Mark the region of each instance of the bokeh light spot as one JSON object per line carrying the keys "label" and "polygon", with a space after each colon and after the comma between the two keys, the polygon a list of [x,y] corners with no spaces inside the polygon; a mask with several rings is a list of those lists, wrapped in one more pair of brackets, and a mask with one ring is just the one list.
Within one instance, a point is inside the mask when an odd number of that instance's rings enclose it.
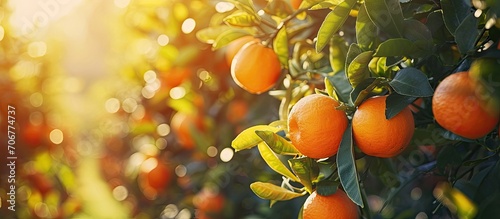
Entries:
{"label": "bokeh light spot", "polygon": [[145,172],[149,172],[155,168],[156,168],[158,164],[158,160],[155,158],[149,158],[143,162],[141,166],[141,171]]}
{"label": "bokeh light spot", "polygon": [[45,55],[47,51],[47,46],[45,42],[37,41],[39,42],[33,42],[29,44],[28,49],[28,55],[34,58],[41,57]]}
{"label": "bokeh light spot", "polygon": [[161,150],[165,149],[166,148],[168,144],[167,140],[163,138],[160,138],[156,140],[156,147]]}
{"label": "bokeh light spot", "polygon": [[114,98],[109,98],[105,103],[105,108],[108,113],[117,113],[120,108],[120,101],[118,99]]}
{"label": "bokeh light spot", "polygon": [[157,133],[161,136],[166,136],[170,133],[170,129],[171,130],[169,125],[167,124],[161,124],[157,126]]}
{"label": "bokeh light spot", "polygon": [[36,92],[30,95],[30,104],[34,107],[40,107],[43,103],[43,96],[40,92]]}
{"label": "bokeh light spot", "polygon": [[162,218],[175,218],[179,212],[178,207],[176,205],[172,204],[168,204],[164,209],[162,212]]}
{"label": "bokeh light spot", "polygon": [[216,11],[219,13],[223,13],[233,10],[235,8],[234,4],[227,2],[218,2],[215,6]]}
{"label": "bokeh light spot", "polygon": [[228,162],[232,159],[234,155],[234,151],[230,148],[225,148],[221,151],[220,155],[220,159],[224,162]]}
{"label": "bokeh light spot", "polygon": [[412,189],[411,192],[411,198],[416,201],[420,199],[422,195],[422,190],[418,187],[416,187]]}
{"label": "bokeh light spot", "polygon": [[126,187],[122,186],[118,186],[114,188],[112,192],[114,198],[119,201],[122,201],[126,199],[128,195],[128,191]]}
{"label": "bokeh light spot", "polygon": [[0,41],[2,41],[4,37],[5,33],[5,31],[3,27],[4,26],[0,26]]}
{"label": "bokeh light spot", "polygon": [[207,148],[207,154],[208,156],[213,157],[217,156],[218,150],[215,146],[211,146]]}
{"label": "bokeh light spot", "polygon": [[195,29],[196,25],[196,21],[192,18],[187,18],[182,24],[181,29],[183,33],[188,34],[192,32]]}
{"label": "bokeh light spot", "polygon": [[163,34],[162,34],[160,35],[159,35],[157,39],[157,43],[161,46],[165,46],[169,44],[170,40],[170,39],[167,35]]}
{"label": "bokeh light spot", "polygon": [[155,79],[156,81],[157,76],[155,72],[153,70],[149,70],[144,73],[143,77],[145,81],[145,82],[150,83],[154,82]]}
{"label": "bokeh light spot", "polygon": [[63,132],[59,129],[55,129],[51,131],[49,137],[52,143],[53,142],[55,144],[61,144],[63,142],[64,138]]}
{"label": "bokeh light spot", "polygon": [[186,166],[182,165],[178,165],[175,169],[175,174],[179,177],[183,177],[187,174],[187,170]]}
{"label": "bokeh light spot", "polygon": [[192,218],[191,215],[192,217],[190,210],[185,208],[186,209],[182,209],[177,216],[176,219],[188,219]]}
{"label": "bokeh light spot", "polygon": [[130,1],[131,0],[114,0],[114,5],[119,8],[125,8],[129,5]]}
{"label": "bokeh light spot", "polygon": [[175,87],[171,89],[169,93],[171,98],[175,100],[183,98],[186,94],[186,92],[185,88],[181,87]]}
{"label": "bokeh light spot", "polygon": [[134,112],[137,108],[138,104],[137,101],[131,98],[128,98],[124,100],[122,104],[122,107],[125,112],[130,113]]}
{"label": "bokeh light spot", "polygon": [[428,219],[428,215],[424,212],[420,212],[416,215],[415,219]]}

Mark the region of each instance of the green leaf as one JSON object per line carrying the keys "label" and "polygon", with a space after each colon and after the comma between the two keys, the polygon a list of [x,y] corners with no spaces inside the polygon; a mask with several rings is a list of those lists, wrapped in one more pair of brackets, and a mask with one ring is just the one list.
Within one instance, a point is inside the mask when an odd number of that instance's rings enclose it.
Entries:
{"label": "green leaf", "polygon": [[365,1],[366,12],[367,11],[370,18],[375,24],[379,28],[383,31],[387,33],[392,37],[403,37],[404,32],[402,23],[404,19],[400,4],[398,0],[393,0],[375,1]]}
{"label": "green leaf", "polygon": [[293,181],[299,182],[301,180],[291,172],[279,158],[271,149],[265,142],[258,143],[258,147],[260,154],[269,167],[278,173],[284,176],[289,178]]}
{"label": "green leaf", "polygon": [[473,15],[475,14],[470,13],[457,28],[455,34],[455,40],[457,44],[459,50],[462,55],[463,55],[470,51],[474,49],[476,40],[481,32],[478,29],[478,24],[479,20]]}
{"label": "green leaf", "polygon": [[418,21],[414,19],[407,19],[409,20],[404,20],[403,22],[404,30],[403,28],[404,33],[403,34],[405,38],[411,40],[411,41],[424,40],[432,40],[432,34],[427,26],[419,21]]}
{"label": "green leaf", "polygon": [[308,8],[312,5],[311,10],[316,10],[330,8],[338,5],[342,3],[345,0],[303,0],[299,8]]}
{"label": "green leaf", "polygon": [[415,49],[413,45],[413,42],[407,39],[401,38],[393,38],[381,43],[376,50],[376,51],[373,56],[378,57],[400,56],[408,56],[413,53]]}
{"label": "green leaf", "polygon": [[354,88],[360,83],[367,78],[370,77],[370,73],[368,69],[368,65],[371,60],[373,56],[373,51],[367,51],[358,55],[349,65],[347,71],[347,79],[348,77],[350,83]]}
{"label": "green leaf", "polygon": [[275,52],[278,56],[279,60],[282,65],[283,66],[288,67],[289,52],[288,45],[288,39],[287,35],[286,26],[283,26],[279,31],[276,36],[274,41],[273,42],[273,48]]}
{"label": "green leaf", "polygon": [[254,15],[256,18],[260,18],[256,12],[255,9],[254,5],[252,0],[226,0],[226,1],[234,4],[236,8],[251,15]]}
{"label": "green leaf", "polygon": [[212,49],[215,50],[219,49],[227,45],[234,40],[239,38],[243,36],[249,35],[250,33],[242,29],[231,28],[231,29],[225,31],[219,34],[219,35],[214,41],[212,45]]}
{"label": "green leaf", "polygon": [[223,22],[229,25],[229,26],[242,27],[251,27],[257,24],[258,24],[258,22],[257,18],[253,15],[244,12],[239,11],[235,13],[230,15],[223,19]]}
{"label": "green leaf", "polygon": [[335,7],[326,17],[323,22],[318,31],[316,47],[316,50],[318,53],[322,51],[325,46],[327,45],[331,38],[342,26],[348,17],[351,10],[356,4],[356,0],[346,0]]}
{"label": "green leaf", "polygon": [[209,27],[202,29],[195,33],[198,40],[204,43],[211,44],[213,44],[218,37],[224,32],[229,30],[230,29],[234,29],[225,25],[220,25],[222,26]]}
{"label": "green leaf", "polygon": [[467,16],[471,14],[471,9],[470,0],[441,0],[440,2],[443,13],[443,16],[445,24],[450,33],[454,34],[461,23],[465,20]]}
{"label": "green leaf", "polygon": [[417,69],[412,67],[401,69],[394,78],[389,84],[394,90],[396,92],[402,95],[410,96],[415,97],[425,97],[432,96],[434,92],[430,84],[426,75],[421,71]]}
{"label": "green leaf", "polygon": [[381,159],[372,157],[373,163],[370,167],[370,172],[376,177],[385,185],[391,188],[396,188],[400,186],[401,182],[400,183],[398,172],[391,159]]}
{"label": "green leaf", "polygon": [[398,114],[410,104],[416,100],[416,97],[406,96],[397,93],[393,93],[388,96],[386,100],[386,104],[385,115],[388,120],[392,118]]}
{"label": "green leaf", "polygon": [[318,177],[319,172],[319,168],[315,160],[307,157],[300,157],[302,158],[297,158],[288,160],[293,172],[297,175],[300,180],[301,184],[305,186],[306,189],[310,194],[313,190],[313,183]]}
{"label": "green leaf", "polygon": [[350,123],[345,132],[337,154],[336,159],[340,181],[345,191],[351,200],[359,206],[364,207],[360,188],[358,183],[358,179],[353,152],[352,127]]}
{"label": "green leaf", "polygon": [[354,88],[350,94],[350,99],[352,103],[356,103],[355,102],[358,97],[360,93],[373,83],[376,79],[377,78],[371,77],[365,79],[356,86],[356,88]]}
{"label": "green leaf", "polygon": [[255,182],[251,184],[250,183],[250,187],[253,192],[259,197],[263,199],[281,201],[290,200],[305,195],[305,193],[297,193],[276,185],[269,183],[259,182]]}
{"label": "green leaf", "polygon": [[333,72],[333,74],[336,74],[344,70],[345,70],[345,61],[348,49],[347,44],[344,39],[344,38],[337,35],[336,35],[331,38],[330,42],[329,51],[329,59]]}
{"label": "green leaf", "polygon": [[263,140],[254,132],[258,130],[263,131],[269,131],[276,132],[280,130],[278,128],[266,125],[257,125],[252,127],[248,128],[240,133],[236,137],[232,142],[231,146],[235,149],[236,152],[241,151],[239,150],[249,149],[255,146],[263,141]]}
{"label": "green leaf", "polygon": [[363,52],[364,52],[358,44],[354,43],[350,45],[347,54],[345,64],[345,66],[349,66],[349,65],[357,56]]}
{"label": "green leaf", "polygon": [[324,196],[328,196],[335,193],[337,190],[340,183],[339,181],[329,180],[322,180],[317,183],[316,192],[320,195]]}
{"label": "green leaf", "polygon": [[358,44],[360,48],[365,51],[373,49],[376,45],[377,35],[377,31],[378,33],[377,27],[370,19],[367,12],[364,3],[359,9],[359,10],[356,21],[356,39]]}
{"label": "green leaf", "polygon": [[336,74],[333,76],[327,76],[327,78],[329,82],[333,87],[337,96],[341,102],[348,103],[350,94],[353,88],[351,86],[347,78],[346,74],[342,73],[338,73],[340,74]]}
{"label": "green leaf", "polygon": [[300,153],[297,150],[294,146],[282,137],[275,133],[271,131],[262,131],[256,130],[255,133],[272,149],[275,153],[283,155],[296,155]]}

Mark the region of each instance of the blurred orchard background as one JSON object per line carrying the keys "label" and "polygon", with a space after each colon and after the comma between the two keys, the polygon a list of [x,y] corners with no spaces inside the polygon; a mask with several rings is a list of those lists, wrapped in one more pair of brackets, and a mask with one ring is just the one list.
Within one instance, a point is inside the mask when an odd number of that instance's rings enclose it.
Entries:
{"label": "blurred orchard background", "polygon": [[[282,180],[267,167],[256,151],[246,151],[235,155],[229,144],[238,132],[253,124],[266,123],[275,119],[278,101],[271,97],[262,97],[258,99],[237,87],[231,79],[223,51],[212,51],[211,46],[196,39],[196,31],[209,25],[212,16],[230,11],[235,7],[230,4],[213,1],[141,0],[85,1],[46,0],[0,1],[0,87],[2,124],[6,124],[7,104],[16,107],[16,180],[16,213],[8,211],[6,172],[2,171],[1,183],[2,215],[30,218],[194,218],[196,213],[199,218],[287,218],[296,216],[301,205],[300,201],[280,203],[270,210],[268,201],[256,197],[247,186],[255,180]],[[2,147],[8,139],[2,134]],[[2,156],[2,163],[6,163],[6,156]]]}

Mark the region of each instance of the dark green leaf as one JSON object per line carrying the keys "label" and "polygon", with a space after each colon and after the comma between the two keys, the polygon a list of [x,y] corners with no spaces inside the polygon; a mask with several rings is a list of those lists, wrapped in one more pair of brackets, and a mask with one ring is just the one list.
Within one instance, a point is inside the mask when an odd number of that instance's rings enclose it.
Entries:
{"label": "dark green leaf", "polygon": [[404,37],[412,41],[425,40],[432,40],[432,34],[427,26],[419,21],[413,19],[403,20],[404,32]]}
{"label": "dark green leaf", "polygon": [[407,96],[401,95],[397,93],[393,93],[388,96],[386,100],[386,104],[385,115],[388,120],[394,117],[395,116],[404,109],[410,104],[417,99],[415,98],[417,97]]}
{"label": "dark green leaf", "polygon": [[347,77],[352,86],[355,87],[364,80],[369,77],[370,77],[370,73],[368,69],[368,65],[371,60],[373,56],[373,51],[367,51],[358,55],[349,65],[347,71]]}
{"label": "dark green leaf", "polygon": [[470,13],[457,28],[455,34],[455,39],[460,52],[463,55],[470,51],[474,49],[476,40],[481,32],[478,29],[478,22],[479,20],[473,15],[475,14]]}
{"label": "dark green leaf", "polygon": [[259,182],[255,182],[250,185],[251,190],[259,197],[263,199],[281,201],[289,200],[305,195],[304,193],[297,193],[281,187],[270,183]]}
{"label": "dark green leaf", "polygon": [[345,66],[349,66],[349,65],[357,56],[363,52],[364,52],[360,47],[358,44],[354,43],[350,45],[347,53]]}
{"label": "dark green leaf", "polygon": [[441,0],[440,3],[442,8],[444,21],[446,26],[450,33],[454,34],[456,31],[458,27],[466,17],[470,14],[471,14],[471,9],[470,0]]}
{"label": "dark green leaf", "polygon": [[377,78],[369,77],[371,78],[367,78],[357,85],[356,88],[353,89],[350,95],[350,99],[352,103],[354,103],[358,97],[361,91],[365,90],[365,89],[373,83],[376,79]]}
{"label": "dark green leaf", "polygon": [[282,65],[283,66],[288,67],[289,52],[288,45],[288,40],[286,26],[283,26],[279,31],[274,41],[273,42],[273,48],[275,52],[278,56],[279,60]]}
{"label": "dark green leaf", "polygon": [[374,54],[375,57],[379,57],[400,56],[410,56],[415,50],[414,45],[413,47],[413,42],[407,39],[401,38],[393,38],[381,43]]}
{"label": "dark green leaf", "polygon": [[430,13],[427,18],[427,22],[426,25],[431,33],[433,37],[433,39],[440,43],[444,43],[451,34],[445,26],[443,18],[442,10],[437,10],[435,11]]}
{"label": "dark green leaf", "polygon": [[429,83],[427,76],[424,73],[417,69],[412,67],[408,67],[399,71],[393,80],[389,84],[394,90],[396,92],[402,95],[417,97],[425,97],[432,96],[434,91]]}
{"label": "dark green leaf", "polygon": [[358,182],[358,178],[353,152],[352,131],[352,127],[350,123],[345,132],[337,154],[336,159],[340,181],[345,191],[351,200],[359,206],[364,207],[360,188]]}
{"label": "dark green leaf", "polygon": [[351,92],[353,88],[351,87],[349,82],[346,76],[347,75],[343,73],[339,73],[332,76],[328,76],[327,78],[331,85],[333,86],[336,93],[338,97],[341,102],[348,103],[350,95]]}
{"label": "dark green leaf", "polygon": [[385,185],[392,188],[396,188],[400,186],[401,183],[399,177],[397,170],[394,164],[391,159],[383,159],[371,157],[370,159],[372,159],[373,163],[370,167],[370,172],[376,177]]}
{"label": "dark green leaf", "polygon": [[348,17],[351,10],[355,5],[357,1],[355,0],[346,0],[338,5],[327,15],[318,31],[317,37],[316,50],[318,53],[322,51],[325,46],[330,42],[330,38],[340,29]]}
{"label": "dark green leaf", "polygon": [[365,51],[373,49],[375,47],[377,36],[377,31],[378,33],[377,27],[370,19],[367,12],[365,7],[363,3],[359,9],[359,10],[356,21],[356,36],[357,44]]}
{"label": "dark green leaf", "polygon": [[253,15],[244,12],[239,11],[235,13],[230,15],[223,19],[224,23],[228,24],[229,26],[244,27],[251,27],[257,24],[258,24],[258,22],[257,18]]}
{"label": "dark green leaf", "polygon": [[262,142],[257,146],[261,156],[271,169],[282,175],[291,179],[292,180],[297,182],[300,181],[286,166],[279,158],[271,149],[266,143]]}
{"label": "dark green leaf", "polygon": [[332,180],[321,180],[323,181],[319,181],[317,184],[316,190],[317,194],[324,196],[328,196],[335,193],[337,191],[338,187],[340,184],[340,182]]}
{"label": "dark green leaf", "polygon": [[447,167],[452,166],[450,167],[455,167],[461,164],[463,160],[463,155],[457,149],[454,145],[449,145],[451,146],[446,146],[440,150],[440,152],[437,157],[437,167],[439,170],[443,170]]}
{"label": "dark green leaf", "polygon": [[285,155],[295,155],[299,154],[299,153],[295,147],[285,139],[272,131],[264,131],[256,130],[255,132],[275,153]]}
{"label": "dark green leaf", "polygon": [[290,168],[291,166],[293,172],[297,175],[300,180],[301,184],[305,186],[306,189],[310,194],[313,190],[313,182],[317,179],[319,172],[319,168],[315,160],[307,157],[302,157],[300,158],[291,159],[289,160]]}
{"label": "dark green leaf", "polygon": [[387,33],[392,37],[403,37],[404,30],[402,23],[404,19],[400,4],[398,0],[393,0],[375,1],[365,1],[366,12],[367,11],[370,18],[375,24],[379,28],[383,31]]}

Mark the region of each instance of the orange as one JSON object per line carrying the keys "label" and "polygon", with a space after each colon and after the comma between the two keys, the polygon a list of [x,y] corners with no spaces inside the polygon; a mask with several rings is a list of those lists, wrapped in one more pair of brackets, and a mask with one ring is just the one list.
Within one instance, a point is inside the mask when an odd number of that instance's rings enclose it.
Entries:
{"label": "orange", "polygon": [[277,56],[273,49],[269,48],[258,42],[251,42],[244,45],[238,52],[233,59],[231,66],[231,75],[236,84],[248,92],[255,94],[260,94],[272,88],[278,80],[281,74],[281,65]]}
{"label": "orange", "polygon": [[245,118],[248,112],[248,104],[245,100],[237,99],[239,100],[234,100],[229,103],[227,107],[226,115],[226,119],[231,123],[236,124],[243,121]]}
{"label": "orange", "polygon": [[290,0],[290,1],[292,8],[296,9],[295,10],[299,9],[300,6],[302,2],[302,0]]}
{"label": "orange", "polygon": [[303,219],[358,219],[359,215],[358,210],[356,204],[352,202],[345,192],[339,189],[333,194],[328,196],[324,196],[320,195],[315,191],[307,198],[304,204],[303,209]]}
{"label": "orange", "polygon": [[348,124],[348,120],[345,112],[335,109],[340,105],[337,101],[328,96],[319,94],[312,94],[301,99],[293,106],[288,118],[288,122],[289,136],[292,143],[300,153],[311,158],[319,159],[320,158],[326,158],[335,155],[337,152],[344,133]]}
{"label": "orange", "polygon": [[353,135],[354,141],[361,151],[368,155],[383,158],[394,157],[403,151],[409,143],[414,133],[414,121],[413,114],[408,106],[395,116],[389,120],[386,119],[385,113],[387,96],[377,96],[365,100],[358,108],[354,114],[352,121]]}
{"label": "orange", "polygon": [[204,130],[204,126],[202,118],[193,114],[189,114],[178,112],[171,118],[171,127],[173,132],[177,138],[178,142],[187,149],[193,149],[195,145],[195,142],[193,138],[193,132],[199,132]]}
{"label": "orange", "polygon": [[212,214],[216,214],[221,213],[225,205],[225,196],[216,189],[206,186],[194,196],[193,201],[194,206],[196,207],[198,211],[202,212],[203,214],[208,213],[209,215]]}
{"label": "orange", "polygon": [[259,39],[249,35],[238,38],[227,45],[225,53],[225,58],[228,65],[231,66],[233,58],[234,58],[237,53],[245,44],[250,42],[253,41],[259,42]]}
{"label": "orange", "polygon": [[417,113],[418,113],[420,109],[419,107],[423,107],[424,103],[422,98],[417,98],[413,103],[408,106],[412,112]]}
{"label": "orange", "polygon": [[165,72],[160,75],[161,81],[163,86],[170,88],[176,87],[180,85],[187,79],[191,76],[192,73],[190,68],[184,67],[174,67],[169,70]]}
{"label": "orange", "polygon": [[476,88],[473,81],[469,76],[468,72],[460,72],[448,76],[439,84],[434,93],[432,101],[432,110],[437,123],[453,133],[466,138],[473,139],[481,138],[491,132],[496,126],[499,120],[499,115],[490,113],[485,107],[483,100],[476,95]]}

